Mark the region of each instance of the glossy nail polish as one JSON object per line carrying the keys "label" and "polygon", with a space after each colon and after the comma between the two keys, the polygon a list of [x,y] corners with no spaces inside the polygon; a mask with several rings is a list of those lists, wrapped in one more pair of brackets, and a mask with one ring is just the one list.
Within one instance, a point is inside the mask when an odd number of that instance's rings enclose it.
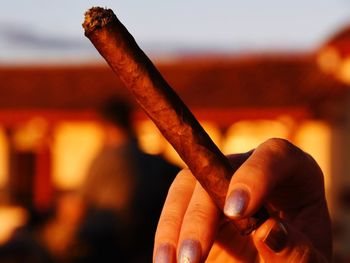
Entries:
{"label": "glossy nail polish", "polygon": [[233,218],[238,217],[242,215],[247,205],[249,197],[248,192],[240,188],[237,188],[232,191],[227,199],[225,203],[224,210],[225,215]]}
{"label": "glossy nail polish", "polygon": [[199,242],[195,240],[187,239],[188,240],[184,240],[181,244],[180,251],[179,249],[178,262],[181,263],[199,263],[201,258],[201,247]]}
{"label": "glossy nail polish", "polygon": [[157,263],[175,263],[175,248],[170,244],[167,243],[159,245],[156,251],[155,259],[154,262]]}
{"label": "glossy nail polish", "polygon": [[267,235],[263,241],[270,249],[277,253],[281,251],[286,247],[288,239],[288,235],[287,231],[285,227],[282,223],[278,222],[276,222]]}

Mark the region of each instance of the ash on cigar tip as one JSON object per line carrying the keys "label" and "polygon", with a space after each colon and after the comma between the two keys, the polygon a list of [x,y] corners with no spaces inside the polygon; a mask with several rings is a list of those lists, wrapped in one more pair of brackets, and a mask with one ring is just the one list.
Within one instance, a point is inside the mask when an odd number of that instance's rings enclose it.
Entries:
{"label": "ash on cigar tip", "polygon": [[112,10],[107,8],[97,7],[93,7],[91,8],[85,12],[85,19],[83,25],[82,23],[83,28],[87,31],[91,31],[97,28],[101,28],[105,26],[105,25],[109,23],[116,18],[116,17]]}

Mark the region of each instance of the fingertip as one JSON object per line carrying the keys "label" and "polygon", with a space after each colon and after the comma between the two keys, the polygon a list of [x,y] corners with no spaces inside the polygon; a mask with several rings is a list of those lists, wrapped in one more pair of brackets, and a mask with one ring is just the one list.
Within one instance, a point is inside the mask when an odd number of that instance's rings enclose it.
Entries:
{"label": "fingertip", "polygon": [[287,247],[289,235],[286,226],[282,222],[272,218],[270,218],[257,229],[253,234],[253,239],[256,246],[259,252],[264,255],[274,253],[272,254],[279,253]]}
{"label": "fingertip", "polygon": [[266,246],[274,252],[277,253],[281,251],[287,246],[288,240],[288,233],[285,226],[280,222],[276,221],[275,223],[270,229],[268,233],[263,240]]}
{"label": "fingertip", "polygon": [[178,262],[181,263],[199,263],[202,257],[202,249],[201,244],[198,240],[192,239],[186,239],[181,242],[178,255]]}
{"label": "fingertip", "polygon": [[221,217],[221,213],[210,197],[200,184],[198,183],[194,191],[190,202],[187,208],[186,214],[184,215],[180,234],[178,241],[178,262],[194,263],[201,262],[202,259],[206,258],[215,239]]}
{"label": "fingertip", "polygon": [[270,192],[273,183],[267,183],[267,181],[270,182],[266,177],[266,175],[262,172],[267,169],[259,169],[253,165],[251,159],[245,163],[236,171],[232,177],[227,194],[227,197],[225,201],[224,212],[226,216],[232,219],[237,219],[251,216],[266,202],[266,197]]}
{"label": "fingertip", "polygon": [[182,170],[177,176],[171,186],[169,191],[160,217],[155,235],[154,248],[154,262],[176,262],[176,246],[181,228],[183,218],[187,210],[188,205],[191,199],[196,183],[196,182],[189,170]]}
{"label": "fingertip", "polygon": [[176,261],[176,251],[175,246],[169,243],[162,243],[164,244],[160,244],[156,249],[156,250],[153,263],[175,263]]}
{"label": "fingertip", "polygon": [[253,241],[261,258],[267,262],[327,262],[327,261],[323,254],[319,253],[323,251],[317,251],[307,238],[303,233],[282,221],[271,218],[259,227],[253,234]]}
{"label": "fingertip", "polygon": [[243,216],[249,202],[249,194],[247,190],[241,187],[233,189],[230,193],[229,193],[227,198],[226,199],[223,211],[226,216],[232,219],[236,219],[241,217]]}

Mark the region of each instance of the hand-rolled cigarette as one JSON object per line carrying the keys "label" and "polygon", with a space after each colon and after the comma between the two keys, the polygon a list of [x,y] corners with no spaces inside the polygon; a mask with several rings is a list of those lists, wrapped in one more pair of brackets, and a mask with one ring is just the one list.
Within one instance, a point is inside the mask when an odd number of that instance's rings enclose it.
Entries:
{"label": "hand-rolled cigarette", "polygon": [[[138,103],[153,121],[164,136],[174,148],[219,208],[223,209],[226,194],[231,177],[234,171],[228,160],[213,142],[190,111],[161,75],[151,61],[139,47],[132,36],[117,18],[112,10],[98,7],[93,7],[85,13],[85,20],[83,24],[85,34],[108,63],[112,69],[120,78],[127,88],[131,90]],[[269,216],[263,207],[257,214],[250,218],[235,220],[234,224],[242,234],[248,234],[259,226]]]}

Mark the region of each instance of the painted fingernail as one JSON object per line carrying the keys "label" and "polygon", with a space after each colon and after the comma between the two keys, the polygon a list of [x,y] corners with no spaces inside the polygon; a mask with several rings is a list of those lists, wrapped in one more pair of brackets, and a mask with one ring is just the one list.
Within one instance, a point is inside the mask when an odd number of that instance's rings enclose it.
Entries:
{"label": "painted fingernail", "polygon": [[286,247],[288,239],[288,234],[286,229],[284,225],[280,222],[276,222],[267,235],[263,241],[270,249],[277,253],[281,251]]}
{"label": "painted fingernail", "polygon": [[175,263],[175,247],[168,243],[166,243],[164,244],[159,245],[156,251],[155,259],[154,262],[157,263]]}
{"label": "painted fingernail", "polygon": [[201,247],[199,242],[195,240],[187,239],[188,240],[184,240],[181,244],[180,251],[179,249],[178,262],[181,263],[196,263],[200,262],[201,256]]}
{"label": "painted fingernail", "polygon": [[234,189],[230,194],[225,203],[224,210],[225,215],[229,217],[238,217],[242,215],[247,205],[249,197],[248,192],[240,188],[236,189]]}

